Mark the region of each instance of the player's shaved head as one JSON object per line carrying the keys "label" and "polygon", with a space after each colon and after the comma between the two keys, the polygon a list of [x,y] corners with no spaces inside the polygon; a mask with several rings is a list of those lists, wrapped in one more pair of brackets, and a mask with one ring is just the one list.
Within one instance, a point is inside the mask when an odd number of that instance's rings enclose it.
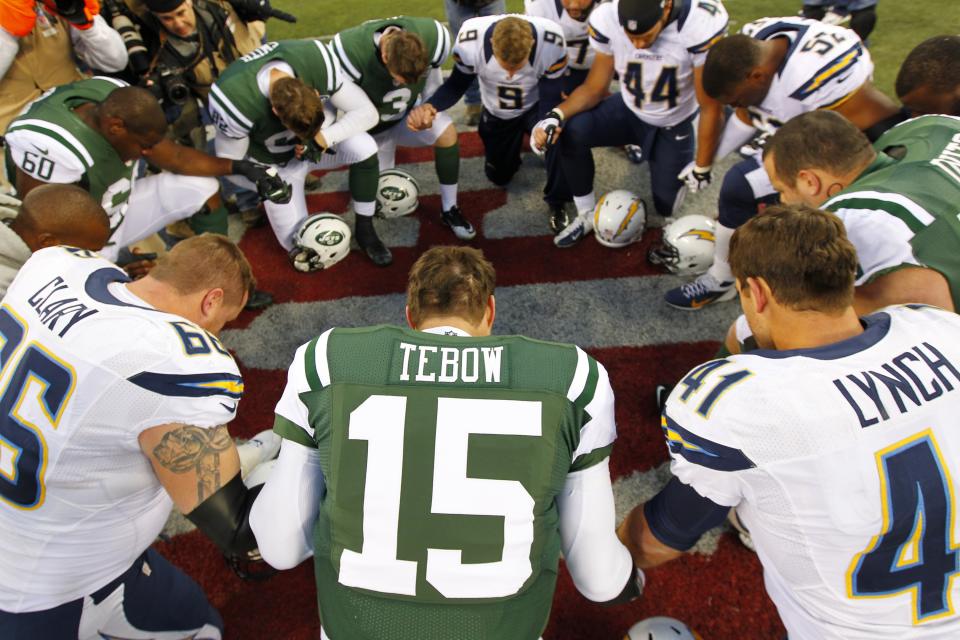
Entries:
{"label": "player's shaved head", "polygon": [[162,108],[154,95],[147,90],[139,87],[128,86],[115,89],[100,105],[99,114],[101,118],[115,118],[122,121],[127,131],[135,136],[148,137],[162,136],[166,130],[167,124]]}
{"label": "player's shaved head", "polygon": [[760,65],[762,57],[762,51],[759,41],[742,34],[735,34],[722,39],[709,50],[703,70],[703,86],[707,94],[714,99],[726,102],[735,93],[738,86],[747,80],[753,69]]}
{"label": "player's shaved head", "polygon": [[492,46],[494,55],[500,60],[511,66],[521,66],[529,56],[534,44],[534,35],[530,23],[519,17],[509,16],[497,21],[492,36]]}
{"label": "player's shaved head", "polygon": [[460,246],[441,246],[431,248],[422,254],[411,268],[408,281],[407,300],[409,315],[415,327],[419,325],[429,316],[457,316],[478,324],[483,319],[487,304],[494,291],[496,278],[493,266],[478,249]]}
{"label": "player's shaved head", "polygon": [[101,205],[86,191],[75,185],[45,184],[33,188],[24,198],[17,216],[9,225],[33,251],[49,246],[66,245],[97,251],[105,245],[110,235],[109,218]]}
{"label": "player's shaved head", "polygon": [[913,115],[938,114],[960,116],[960,35],[944,35],[931,38],[919,44],[910,52],[899,70],[895,86],[897,95]]}
{"label": "player's shaved head", "polygon": [[831,313],[843,311],[852,305],[858,264],[856,250],[848,238],[842,221],[833,214],[803,205],[773,205],[737,229],[731,239],[729,256],[731,268],[743,291],[749,292],[746,278],[759,278],[764,280],[779,303],[798,311],[810,310]]}
{"label": "player's shaved head", "polygon": [[178,242],[171,251],[160,257],[156,265],[150,272],[148,277],[168,285],[180,294],[187,295],[201,291],[219,288],[223,290],[225,301],[238,306],[256,285],[250,264],[238,246],[224,235],[205,233]]}

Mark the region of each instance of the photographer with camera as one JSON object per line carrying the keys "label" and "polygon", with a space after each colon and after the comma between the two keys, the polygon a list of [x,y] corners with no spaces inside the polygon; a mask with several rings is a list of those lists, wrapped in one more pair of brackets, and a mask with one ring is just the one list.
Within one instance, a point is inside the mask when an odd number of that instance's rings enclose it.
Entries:
{"label": "photographer with camera", "polygon": [[4,132],[9,124],[25,105],[49,89],[85,78],[77,66],[77,60],[91,68],[111,72],[122,70],[127,64],[127,50],[119,34],[100,16],[98,0],[11,0],[0,4],[0,97],[0,133]]}

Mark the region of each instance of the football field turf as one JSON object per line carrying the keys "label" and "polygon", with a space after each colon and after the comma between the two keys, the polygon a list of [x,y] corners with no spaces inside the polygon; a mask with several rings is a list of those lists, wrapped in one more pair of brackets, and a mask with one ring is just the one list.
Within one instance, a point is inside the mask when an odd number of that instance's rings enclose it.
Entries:
{"label": "football field turf", "polygon": [[[608,250],[589,238],[565,252],[553,248],[540,192],[545,178],[541,164],[527,153],[521,170],[507,189],[496,188],[483,177],[481,144],[475,132],[463,130],[460,205],[480,234],[474,242],[492,261],[498,273],[496,334],[520,333],[538,338],[578,343],[607,367],[615,393],[619,436],[611,462],[619,518],[632,506],[651,497],[668,478],[667,457],[652,392],[657,382],[674,382],[691,367],[712,356],[727,325],[738,311],[735,303],[718,304],[694,313],[673,310],[662,302],[662,292],[682,281],[647,264],[645,251],[660,238],[657,229],[648,230],[641,242],[621,250]],[[248,389],[231,430],[235,436],[249,437],[272,424],[272,413],[283,386],[288,365],[297,346],[333,326],[402,323],[407,269],[429,246],[456,242],[439,221],[439,191],[430,150],[405,150],[398,155],[398,164],[412,172],[421,185],[421,207],[414,216],[376,223],[396,259],[391,268],[379,269],[357,251],[328,271],[311,274],[294,273],[268,227],[243,232],[234,220],[233,233],[254,265],[261,288],[275,293],[277,304],[261,312],[245,313],[222,333],[224,343],[235,353]],[[642,600],[608,610],[586,602],[562,570],[545,640],[619,640],[634,621],[653,615],[672,615],[689,623],[706,640],[782,640],[784,632],[773,606],[764,593],[759,561],[726,531],[708,533],[692,554],[648,573],[648,585]],[[228,570],[213,545],[194,530],[160,544],[161,551],[199,581],[227,623],[226,639],[317,640],[318,626],[312,568],[309,562],[261,583],[242,582]],[[880,0],[878,27],[870,41],[879,86],[890,94],[898,66],[913,43],[960,25],[960,1],[944,0],[903,3]],[[271,21],[268,34],[273,38],[326,35],[366,19],[399,14],[443,16],[442,0],[366,1],[349,2],[274,0],[275,5],[300,16],[296,26]],[[597,150],[597,192],[629,187],[650,202],[648,169],[629,164],[619,149]],[[324,174],[321,191],[309,196],[310,211],[329,211],[350,217],[345,171]],[[801,0],[726,0],[738,28],[744,22],[766,15],[794,15]],[[714,213],[720,177],[707,192],[688,197],[682,213]],[[512,0],[507,5],[516,10],[523,2]]]}

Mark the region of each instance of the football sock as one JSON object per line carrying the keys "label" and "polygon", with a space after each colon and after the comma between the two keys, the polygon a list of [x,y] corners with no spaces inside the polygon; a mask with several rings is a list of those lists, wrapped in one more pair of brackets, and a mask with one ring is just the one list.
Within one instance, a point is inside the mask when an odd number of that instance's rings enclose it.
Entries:
{"label": "football sock", "polygon": [[226,235],[228,227],[228,213],[226,207],[222,205],[216,209],[211,211],[206,206],[199,212],[195,214],[189,219],[188,223],[191,229],[198,235],[207,232]]}
{"label": "football sock", "polygon": [[440,190],[442,211],[447,211],[452,207],[457,205],[458,186],[456,183],[452,184],[446,184],[440,183]]}
{"label": "football sock", "polygon": [[596,200],[594,192],[592,190],[589,194],[582,196],[574,196],[574,204],[579,215],[585,212],[593,211],[596,205]]}
{"label": "football sock", "polygon": [[373,215],[373,208],[368,214],[360,210],[359,205],[369,203],[372,208],[375,200],[379,179],[379,165],[378,156],[375,154],[364,160],[350,165],[348,182],[351,195],[357,204],[355,209],[360,215]]}
{"label": "football sock", "polygon": [[713,264],[707,272],[720,282],[729,282],[733,281],[733,275],[729,263],[729,249],[730,241],[735,230],[718,223],[715,232],[715,254]]}
{"label": "football sock", "polygon": [[460,165],[459,144],[458,142],[448,147],[435,147],[435,170],[441,185],[454,185],[458,182]]}

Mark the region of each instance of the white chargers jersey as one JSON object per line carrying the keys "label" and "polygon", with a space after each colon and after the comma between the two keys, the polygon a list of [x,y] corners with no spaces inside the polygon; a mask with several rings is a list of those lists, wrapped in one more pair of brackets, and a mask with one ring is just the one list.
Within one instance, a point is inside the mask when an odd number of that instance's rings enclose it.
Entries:
{"label": "white chargers jersey", "polygon": [[792,640],[960,639],[960,617],[953,612],[960,601],[960,534],[958,530],[960,483],[960,316],[923,305],[892,306],[863,319],[864,333],[822,348],[779,351],[760,350],[709,362],[692,370],[671,393],[663,420],[675,476],[717,504],[736,507],[740,519],[749,529],[764,569],[765,583]]}
{"label": "white chargers jersey", "polygon": [[618,0],[598,6],[591,14],[589,24],[591,45],[600,53],[614,57],[615,68],[619,76],[621,95],[625,103],[642,121],[658,127],[674,126],[693,116],[698,109],[692,69],[704,65],[708,50],[727,33],[728,15],[720,0],[678,0],[680,5],[678,14],[662,31],[652,46],[647,49],[636,49],[619,23],[618,12]]}
{"label": "white chargers jersey", "polygon": [[565,10],[560,0],[524,0],[525,15],[543,17],[559,25],[565,38],[568,58],[568,68],[579,70],[588,70],[592,64],[595,52],[589,43],[587,20],[580,21],[572,18]]}
{"label": "white chargers jersey", "polygon": [[759,40],[788,38],[790,45],[784,60],[774,77],[767,94],[761,103],[747,108],[753,125],[764,132],[773,133],[784,123],[800,114],[819,109],[833,109],[844,103],[866,82],[872,78],[873,63],[869,52],[855,32],[850,29],[798,17],[762,18],[743,26],[742,33]]}
{"label": "white chargers jersey", "polygon": [[179,422],[208,429],[231,421],[244,388],[235,362],[217,339],[184,318],[156,310],[131,294],[122,283],[130,281],[124,272],[93,252],[54,246],[37,252],[21,269],[0,306],[0,378],[0,528],[0,609],[10,612],[42,611],[93,593],[126,570],[158,536],[173,506],[137,442],[140,433],[151,427]]}
{"label": "white chargers jersey", "polygon": [[534,44],[527,64],[510,78],[493,55],[492,38],[495,24],[508,15],[495,15],[472,18],[462,23],[453,52],[456,67],[463,73],[476,75],[479,81],[482,105],[490,113],[499,119],[511,119],[521,116],[539,101],[539,83],[542,78],[559,78],[566,72],[567,60],[564,37],[559,26],[545,18],[513,15],[528,22],[534,35]]}

